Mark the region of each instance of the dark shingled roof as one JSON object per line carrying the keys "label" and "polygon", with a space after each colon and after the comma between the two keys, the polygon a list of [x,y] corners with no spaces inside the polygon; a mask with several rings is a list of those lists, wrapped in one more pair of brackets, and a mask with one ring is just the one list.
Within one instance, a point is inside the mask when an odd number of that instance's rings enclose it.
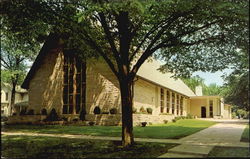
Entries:
{"label": "dark shingled roof", "polygon": [[49,34],[49,37],[48,35],[47,39],[43,45],[43,46],[40,51],[33,64],[24,81],[21,86],[21,87],[25,89],[29,89],[29,83],[36,71],[40,66],[42,61],[43,58],[44,60],[45,55],[52,49],[56,48],[59,45],[57,45],[59,41],[59,36],[55,34]]}

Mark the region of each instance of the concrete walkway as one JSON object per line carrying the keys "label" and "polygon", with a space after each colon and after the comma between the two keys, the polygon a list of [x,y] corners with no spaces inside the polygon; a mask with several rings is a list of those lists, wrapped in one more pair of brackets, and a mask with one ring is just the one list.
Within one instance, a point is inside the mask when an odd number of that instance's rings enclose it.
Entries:
{"label": "concrete walkway", "polygon": [[244,142],[240,142],[241,136],[246,126],[246,124],[235,122],[237,123],[233,123],[232,121],[229,122],[223,122],[219,123],[201,131],[186,137],[179,139],[179,143],[181,143],[182,144],[171,149],[165,154],[158,157],[163,158],[179,157],[182,158],[190,157],[197,158],[206,157],[211,150],[212,150],[214,146],[222,146],[243,147],[249,147],[249,143]]}

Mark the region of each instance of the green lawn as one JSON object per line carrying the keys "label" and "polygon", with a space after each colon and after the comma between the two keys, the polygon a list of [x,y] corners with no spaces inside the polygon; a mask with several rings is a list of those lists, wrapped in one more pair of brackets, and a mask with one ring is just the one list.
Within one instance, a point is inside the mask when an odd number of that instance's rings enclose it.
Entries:
{"label": "green lawn", "polygon": [[1,135],[1,156],[5,158],[40,159],[57,159],[96,158],[144,158],[155,158],[167,152],[171,148],[178,145],[176,144],[156,143],[152,143],[138,142],[132,147],[128,149],[123,149],[120,145],[120,141],[107,141],[93,140],[73,139],[52,137],[18,136],[11,136]]}
{"label": "green lawn", "polygon": [[244,131],[241,137],[241,141],[245,142],[249,142],[250,141],[249,138],[249,134],[250,136],[249,131],[249,126],[248,124]]}
{"label": "green lawn", "polygon": [[[157,138],[162,139],[160,138],[169,139],[176,139],[187,136],[194,133],[206,128],[214,124],[216,122],[193,119],[186,119],[184,120],[179,120],[175,123],[162,124],[158,125],[152,125],[144,127],[134,127],[134,136],[136,137],[147,138]],[[41,133],[64,134],[81,134],[99,136],[121,136],[121,127],[119,126],[71,126],[49,125],[45,126],[33,125],[7,125],[2,128],[2,131],[17,132],[32,132]]]}
{"label": "green lawn", "polygon": [[239,147],[221,147],[217,146],[213,148],[208,155],[208,157],[212,158],[217,157],[226,157],[230,158],[235,157],[250,157],[250,153],[249,148]]}

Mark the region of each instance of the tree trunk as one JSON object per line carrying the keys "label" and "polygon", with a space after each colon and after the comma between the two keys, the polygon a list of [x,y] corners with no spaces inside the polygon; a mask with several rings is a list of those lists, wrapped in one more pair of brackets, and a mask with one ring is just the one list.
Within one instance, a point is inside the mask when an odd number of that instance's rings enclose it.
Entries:
{"label": "tree trunk", "polygon": [[133,127],[132,110],[132,94],[131,90],[132,82],[125,80],[120,80],[120,90],[121,94],[122,110],[122,143],[123,147],[127,147],[131,146],[134,142],[133,133]]}
{"label": "tree trunk", "polygon": [[14,108],[15,100],[16,86],[17,83],[16,82],[12,82],[11,98],[10,107],[10,115],[13,115],[14,111],[15,113]]}

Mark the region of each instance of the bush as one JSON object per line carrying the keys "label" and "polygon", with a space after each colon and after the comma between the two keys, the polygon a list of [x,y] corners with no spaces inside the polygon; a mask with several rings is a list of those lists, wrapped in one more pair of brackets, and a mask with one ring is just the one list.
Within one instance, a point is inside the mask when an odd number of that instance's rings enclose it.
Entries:
{"label": "bush", "polygon": [[93,126],[95,123],[96,122],[90,121],[89,124],[91,126]]}
{"label": "bush", "polygon": [[32,109],[28,110],[27,115],[34,115],[34,111],[35,110]]}
{"label": "bush", "polygon": [[64,121],[68,121],[68,118],[66,117],[62,117],[63,122]]}
{"label": "bush", "polygon": [[141,111],[139,112],[146,113],[146,109],[145,111],[144,107],[141,107],[140,110]]}
{"label": "bush", "polygon": [[[26,114],[26,109],[22,109],[19,114],[21,116]],[[13,113],[13,115],[14,115],[14,114]]]}
{"label": "bush", "polygon": [[182,119],[182,117],[180,116],[176,117],[175,118],[176,121]]}
{"label": "bush", "polygon": [[141,126],[144,127],[147,125],[147,122],[141,122]]}
{"label": "bush", "polygon": [[44,107],[41,111],[41,115],[47,115],[47,111]]}
{"label": "bush", "polygon": [[101,110],[99,106],[96,106],[94,109],[94,114],[100,114],[101,112]]}
{"label": "bush", "polygon": [[189,119],[193,119],[194,118],[191,114],[187,114],[187,117],[185,118]]}
{"label": "bush", "polygon": [[168,122],[168,120],[163,120],[164,124],[167,124]]}
{"label": "bush", "polygon": [[176,119],[172,119],[172,122],[176,122]]}
{"label": "bush", "polygon": [[109,112],[108,111],[104,111],[100,114],[109,114]]}
{"label": "bush", "polygon": [[152,110],[153,112],[152,108],[147,108],[146,111],[147,109],[147,113],[152,114]]}
{"label": "bush", "polygon": [[8,120],[8,117],[4,116],[1,116],[1,122],[4,122]]}
{"label": "bush", "polygon": [[79,118],[74,118],[72,121],[76,122],[79,121]]}
{"label": "bush", "polygon": [[111,108],[110,110],[110,114],[117,114],[117,108]]}
{"label": "bush", "polygon": [[82,122],[83,121],[85,120],[86,110],[84,109],[82,109],[80,113],[79,118]]}
{"label": "bush", "polygon": [[46,121],[59,121],[60,119],[57,114],[55,109],[53,108],[48,116],[47,115]]}
{"label": "bush", "polygon": [[137,111],[137,110],[134,106],[132,109],[133,114],[134,113],[138,112]]}

